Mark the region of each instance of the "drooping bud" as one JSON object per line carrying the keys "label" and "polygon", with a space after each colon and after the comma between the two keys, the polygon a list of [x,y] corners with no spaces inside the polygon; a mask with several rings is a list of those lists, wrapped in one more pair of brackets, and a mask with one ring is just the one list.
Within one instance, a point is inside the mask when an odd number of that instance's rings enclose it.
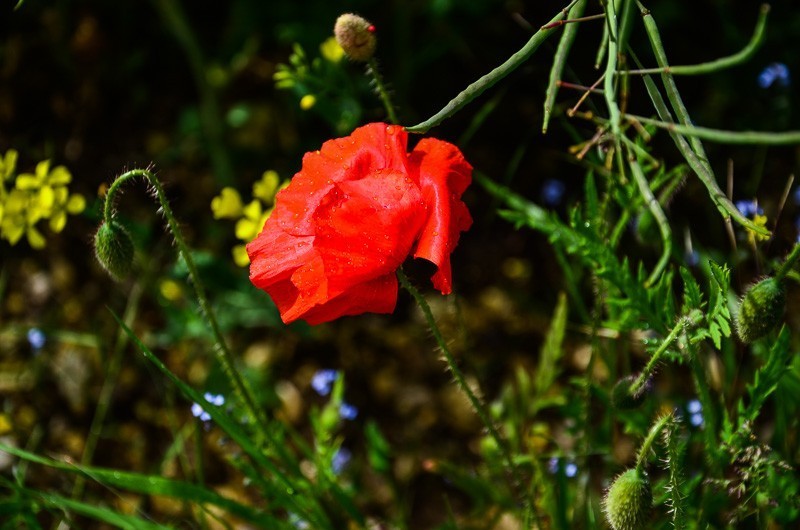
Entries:
{"label": "drooping bud", "polygon": [[748,288],[741,301],[736,319],[736,327],[738,335],[743,342],[748,343],[762,337],[778,324],[782,318],[786,304],[786,289],[783,282],[770,277],[760,281]]}
{"label": "drooping bud", "polygon": [[632,389],[632,386],[639,376],[636,374],[632,374],[619,380],[612,389],[611,396],[611,402],[614,407],[619,410],[631,410],[639,407],[644,401],[647,394],[652,386],[652,379],[648,378],[648,380],[637,390]]}
{"label": "drooping bud", "polygon": [[613,530],[640,530],[644,527],[652,507],[652,493],[651,486],[646,473],[638,468],[634,468],[626,471],[616,478],[607,492],[604,501],[604,509],[607,519]]}
{"label": "drooping bud", "polygon": [[94,242],[96,258],[103,268],[117,281],[123,279],[130,271],[133,265],[134,247],[132,240],[127,230],[117,221],[113,220],[101,224],[95,236]]}
{"label": "drooping bud", "polygon": [[376,47],[375,27],[369,21],[355,14],[349,13],[340,16],[336,21],[334,28],[334,33],[336,40],[343,50],[348,58],[355,61],[365,62],[371,59],[374,54]]}

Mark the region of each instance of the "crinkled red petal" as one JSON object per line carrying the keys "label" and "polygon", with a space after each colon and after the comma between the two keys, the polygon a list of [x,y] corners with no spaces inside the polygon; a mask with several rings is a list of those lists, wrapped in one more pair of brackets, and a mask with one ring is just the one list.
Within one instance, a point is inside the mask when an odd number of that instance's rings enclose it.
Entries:
{"label": "crinkled red petal", "polygon": [[450,256],[459,239],[460,232],[467,230],[472,225],[472,219],[466,206],[461,200],[461,196],[471,181],[472,166],[466,161],[458,148],[450,143],[431,138],[427,138],[420,141],[410,155],[410,162],[418,171],[423,198],[429,212],[426,224],[422,229],[413,257],[428,259],[439,268],[432,278],[434,287],[444,294],[449,294],[452,290],[452,280]]}

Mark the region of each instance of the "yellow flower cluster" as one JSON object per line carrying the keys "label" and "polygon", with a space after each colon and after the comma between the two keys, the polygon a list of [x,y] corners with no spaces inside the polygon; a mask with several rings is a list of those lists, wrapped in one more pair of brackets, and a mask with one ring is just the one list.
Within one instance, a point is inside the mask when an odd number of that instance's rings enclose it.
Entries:
{"label": "yellow flower cluster", "polygon": [[51,169],[49,159],[38,163],[34,174],[24,173],[15,176],[18,153],[13,149],[6,152],[0,159],[0,237],[15,245],[25,235],[30,246],[37,249],[45,248],[46,240],[36,226],[41,220],[48,220],[50,228],[55,233],[62,231],[67,221],[67,214],[78,214],[85,209],[86,202],[83,196],[69,193],[68,186],[72,178],[70,172],[62,165]]}
{"label": "yellow flower cluster", "polygon": [[[748,228],[747,231],[748,239],[751,245],[754,246],[759,242],[765,241],[769,239],[769,237],[758,233]],[[757,226],[762,227],[766,227],[768,220],[768,218],[764,215],[756,213],[753,217],[753,223]]]}
{"label": "yellow flower cluster", "polygon": [[239,267],[246,267],[250,262],[246,250],[246,244],[253,240],[261,231],[272,210],[277,192],[288,185],[288,180],[281,184],[279,176],[274,170],[268,170],[263,174],[261,179],[254,184],[252,190],[253,200],[245,205],[238,191],[230,187],[223,188],[218,196],[214,197],[211,203],[211,208],[215,219],[236,219],[235,232],[236,237],[245,243],[234,246],[232,253],[234,261]]}

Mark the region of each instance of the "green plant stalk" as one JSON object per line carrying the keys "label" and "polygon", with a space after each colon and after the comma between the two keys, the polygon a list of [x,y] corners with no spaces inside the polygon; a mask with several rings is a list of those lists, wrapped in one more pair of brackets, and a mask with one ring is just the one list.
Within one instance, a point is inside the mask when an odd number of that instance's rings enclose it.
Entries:
{"label": "green plant stalk", "polygon": [[459,389],[463,392],[468,399],[473,409],[477,414],[503,455],[509,470],[514,475],[514,481],[510,481],[511,491],[516,492],[515,480],[519,484],[517,468],[513,461],[511,453],[505,440],[499,433],[486,408],[467,383],[464,374],[458,366],[444,339],[427,302],[420,292],[412,285],[402,269],[397,269],[397,276],[400,283],[412,296],[420,308],[435,340],[442,353]]}
{"label": "green plant stalk", "polygon": [[[426,120],[415,125],[406,128],[407,132],[418,133],[425,133],[451,116],[524,63],[552,33],[551,29],[539,29],[523,47],[502,64],[467,87],[435,114]],[[572,8],[578,0],[572,0],[567,7],[550,20],[549,24],[553,24],[564,18],[568,10]]]}
{"label": "green plant stalk", "polygon": [[672,235],[669,223],[658,201],[654,195],[644,174],[640,167],[633,150],[629,150],[629,155],[628,162],[632,174],[641,194],[644,198],[647,206],[658,224],[663,246],[662,255],[645,283],[645,287],[650,287],[657,281],[665,269],[669,261],[672,251]]}
{"label": "green plant stalk", "polygon": [[628,71],[624,73],[637,75],[650,74],[669,73],[673,75],[698,75],[715,72],[744,63],[752,57],[764,41],[766,33],[766,24],[770,8],[769,4],[762,4],[753,34],[747,45],[737,53],[711,61],[694,65],[665,66],[656,68],[646,68]]}
{"label": "green plant stalk", "polygon": [[265,435],[267,431],[265,420],[259,412],[251,391],[235,367],[233,356],[223,336],[208,298],[205,292],[204,286],[189,248],[184,239],[182,233],[160,182],[152,172],[146,169],[135,169],[126,172],[118,177],[109,188],[104,207],[104,219],[108,224],[114,217],[114,198],[116,193],[125,182],[136,177],[144,177],[153,188],[171,233],[178,247],[179,252],[186,264],[195,293],[203,313],[215,339],[216,343],[215,353],[225,375],[229,381],[236,396],[244,406],[251,419],[257,423]]}
{"label": "green plant stalk", "polygon": [[[552,110],[558,90],[558,83],[561,77],[566,61],[568,55],[578,30],[578,24],[567,24],[560,39],[550,72],[549,82],[546,92],[544,104],[544,115],[542,129],[543,134],[547,132],[549,122]],[[568,15],[568,19],[575,19],[581,17],[585,8],[586,0],[578,0],[569,11]]]}
{"label": "green plant stalk", "polygon": [[188,22],[180,4],[175,0],[152,0],[153,5],[170,31],[185,53],[193,75],[199,98],[199,115],[204,134],[208,143],[209,155],[215,171],[215,176],[221,184],[228,184],[232,183],[234,171],[225,144],[225,126],[221,116],[216,89],[208,81],[205,60],[199,43]]}
{"label": "green plant stalk", "polygon": [[647,460],[648,455],[653,443],[660,434],[662,430],[666,425],[674,419],[673,414],[669,413],[658,419],[652,426],[642,444],[637,455],[636,467],[637,471],[642,472]]}
{"label": "green plant stalk", "polygon": [[[668,68],[669,66],[665,51],[662,44],[657,26],[654,19],[648,10],[637,0],[649,40],[658,64],[662,68]],[[669,100],[676,114],[678,122],[689,127],[692,123],[678,90],[673,77],[666,69],[661,75],[667,94]],[[710,165],[702,144],[698,138],[690,137],[690,143],[695,153],[708,168],[710,173]]]}
{"label": "green plant stalk", "polygon": [[[603,29],[601,39],[598,48],[594,65],[596,70],[599,70],[602,64],[602,60],[604,56],[606,56],[607,49],[609,38],[609,29],[607,24],[603,24]],[[608,1],[614,1],[612,0],[605,0]]]}
{"label": "green plant stalk", "polygon": [[614,0],[608,0],[602,3],[606,13],[606,23],[609,32],[607,60],[605,72],[603,93],[608,109],[611,129],[617,149],[619,149],[619,138],[621,134],[620,121],[621,123],[621,114],[616,99],[616,86],[615,88],[616,77],[612,74],[616,71],[619,54],[619,50],[617,45],[618,31],[618,23],[614,4]]}
{"label": "green plant stalk", "polygon": [[694,309],[685,316],[680,318],[678,322],[673,328],[656,351],[650,358],[647,364],[635,381],[630,385],[630,393],[633,395],[637,394],[644,386],[660,360],[669,347],[687,327],[698,325],[703,319],[703,314],[699,309]]}
{"label": "green plant stalk", "polygon": [[800,256],[800,243],[796,243],[792,250],[775,274],[774,279],[781,282],[792,269],[794,265]]}
{"label": "green plant stalk", "polygon": [[723,144],[766,145],[795,145],[800,144],[800,131],[771,132],[761,131],[729,131],[696,126],[690,126],[671,123],[640,116],[627,114],[626,117],[634,120],[679,134],[691,137],[700,138]]}
{"label": "green plant stalk", "polygon": [[[97,444],[102,433],[103,426],[109,409],[122,365],[123,356],[127,342],[127,336],[122,329],[118,329],[112,353],[100,393],[94,415],[80,461],[80,466],[89,466],[92,461]],[[143,289],[141,282],[136,282],[130,291],[122,320],[130,327],[133,323],[136,316]],[[71,497],[78,500],[82,497],[85,486],[85,476],[79,475],[75,482],[71,493]]]}
{"label": "green plant stalk", "polygon": [[[761,235],[770,235],[768,230],[755,224],[751,220],[744,216],[719,187],[707,160],[701,159],[692,149],[683,136],[673,130],[668,132],[689,165],[707,189],[711,199],[715,204],[725,220],[732,218],[741,225]],[[643,77],[649,95],[662,121],[671,122],[671,115],[661,95],[650,76]]]}
{"label": "green plant stalk", "polygon": [[374,58],[370,58],[367,64],[367,69],[368,75],[370,75],[375,84],[375,87],[387,113],[388,118],[392,124],[399,124],[394,107],[391,101],[390,95],[384,83],[378,68],[377,62]]}

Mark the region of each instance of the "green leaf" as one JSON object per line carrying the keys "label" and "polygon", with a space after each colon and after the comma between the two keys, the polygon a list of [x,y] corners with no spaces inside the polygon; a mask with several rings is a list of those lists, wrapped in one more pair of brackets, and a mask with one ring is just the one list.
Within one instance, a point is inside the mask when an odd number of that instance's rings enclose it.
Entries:
{"label": "green leaf", "polygon": [[543,395],[556,379],[559,373],[558,362],[564,354],[562,346],[566,328],[567,316],[567,298],[565,292],[560,292],[557,303],[550,326],[540,351],[539,363],[535,381],[537,395]]}
{"label": "green leaf", "polygon": [[64,471],[75,473],[81,473],[101,484],[125,489],[129,491],[146,494],[167,496],[200,504],[211,504],[219,507],[231,514],[250,522],[262,524],[277,524],[277,520],[271,516],[257,510],[221,496],[213,491],[191,483],[155,476],[104,468],[65,464],[51,459],[40,456],[18,448],[0,444],[0,450],[32,462]]}

